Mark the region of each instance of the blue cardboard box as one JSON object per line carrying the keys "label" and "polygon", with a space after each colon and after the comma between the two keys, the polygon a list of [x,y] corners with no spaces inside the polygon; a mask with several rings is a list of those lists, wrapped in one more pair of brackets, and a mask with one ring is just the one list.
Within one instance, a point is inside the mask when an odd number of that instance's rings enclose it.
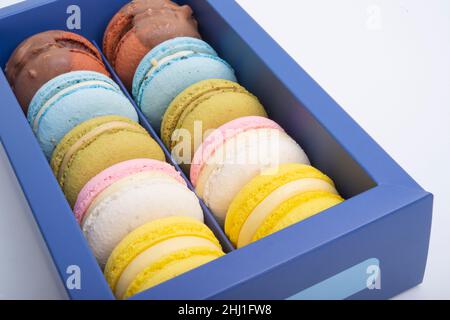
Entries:
{"label": "blue cardboard box", "polygon": [[[272,118],[283,126],[304,148],[314,165],[332,177],[347,201],[320,214],[239,250],[233,248],[208,209],[204,206],[206,221],[221,241],[228,255],[138,295],[135,299],[386,299],[422,282],[426,263],[431,225],[433,196],[425,191],[386,154],[303,69],[299,66],[256,24],[234,0],[179,0],[194,9],[203,36],[235,69],[240,82],[260,98]],[[58,271],[72,299],[114,299],[98,265],[44,156],[2,71],[0,71],[0,138],[43,235]],[[127,0],[29,0],[0,10],[0,65],[3,69],[11,53],[20,42],[33,34],[51,29],[70,29],[100,44],[107,23]],[[72,23],[71,15],[80,11],[82,24]],[[160,143],[153,130],[141,114],[141,122]],[[79,284],[71,282],[76,271],[82,276]]]}

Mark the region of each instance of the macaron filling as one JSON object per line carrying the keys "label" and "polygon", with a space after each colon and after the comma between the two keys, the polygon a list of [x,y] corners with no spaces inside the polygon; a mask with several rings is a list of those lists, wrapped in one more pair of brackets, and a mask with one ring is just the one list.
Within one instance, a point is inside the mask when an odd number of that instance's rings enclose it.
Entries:
{"label": "macaron filling", "polygon": [[158,68],[174,59],[185,57],[195,53],[195,51],[189,50],[183,50],[170,55],[164,57],[159,60],[155,58],[150,61],[152,65],[148,72],[146,74],[145,78],[147,78],[151,76]]}
{"label": "macaron filling", "polygon": [[204,247],[221,252],[221,248],[214,243],[207,239],[195,236],[180,236],[170,239],[168,239],[156,244],[142,252],[129,263],[120,276],[115,288],[115,294],[119,299],[123,299],[129,287],[139,274],[143,270],[167,256],[179,251],[195,247]]}
{"label": "macaron filling", "polygon": [[118,121],[113,121],[101,125],[88,132],[78,139],[67,151],[64,155],[63,159],[59,168],[57,177],[59,181],[63,184],[62,178],[72,158],[78,151],[81,148],[88,142],[97,136],[111,130],[130,129],[134,129],[135,125],[134,124]]}
{"label": "macaron filling", "polygon": [[63,89],[46,101],[39,110],[34,119],[33,124],[33,132],[37,133],[39,126],[40,121],[42,116],[58,101],[66,96],[71,94],[71,93],[75,92],[79,89],[85,89],[92,88],[101,87],[107,90],[116,91],[116,87],[106,82],[102,81],[97,81],[94,80],[82,82],[75,84]]}
{"label": "macaron filling", "polygon": [[138,88],[138,92],[142,93],[142,84],[148,79],[152,78],[156,72],[160,70],[165,66],[177,60],[183,59],[191,55],[197,54],[196,53],[196,52],[192,50],[182,50],[169,55],[165,56],[160,59],[155,58],[151,59],[150,64],[151,62],[150,67],[143,77],[139,83]]}
{"label": "macaron filling", "polygon": [[238,240],[237,247],[240,248],[251,243],[253,238],[259,227],[263,224],[265,220],[279,205],[298,194],[311,191],[323,191],[338,194],[334,186],[324,180],[307,178],[308,179],[302,179],[290,182],[282,186],[275,190],[253,209],[241,228]]}
{"label": "macaron filling", "polygon": [[210,262],[223,256],[223,252],[216,249],[212,249],[207,247],[192,247],[187,249],[178,251],[170,255],[165,256],[160,260],[143,270],[132,283],[126,293],[124,299],[128,299],[128,298],[158,285]]}
{"label": "macaron filling", "polygon": [[343,200],[340,196],[333,193],[317,191],[308,192],[302,193],[291,198],[283,203],[270,213],[264,221],[259,227],[253,237],[252,242],[259,240],[281,230],[318,214],[336,205],[340,204]]}

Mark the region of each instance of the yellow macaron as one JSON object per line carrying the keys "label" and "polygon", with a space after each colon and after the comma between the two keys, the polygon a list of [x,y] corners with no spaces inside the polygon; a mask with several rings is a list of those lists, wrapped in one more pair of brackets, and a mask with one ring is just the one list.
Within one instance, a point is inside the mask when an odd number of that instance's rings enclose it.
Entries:
{"label": "yellow macaron", "polygon": [[338,194],[332,180],[320,171],[310,166],[301,164],[284,164],[275,169],[271,169],[254,178],[239,192],[232,202],[227,213],[225,225],[225,232],[236,247],[240,248],[280,230],[305,219],[344,201]]}
{"label": "yellow macaron", "polygon": [[126,299],[138,293],[146,290],[220,257],[224,255],[219,242],[209,228],[204,224],[194,219],[187,217],[169,217],[148,223],[135,230],[122,240],[112,253],[105,267],[105,276],[117,299]]}

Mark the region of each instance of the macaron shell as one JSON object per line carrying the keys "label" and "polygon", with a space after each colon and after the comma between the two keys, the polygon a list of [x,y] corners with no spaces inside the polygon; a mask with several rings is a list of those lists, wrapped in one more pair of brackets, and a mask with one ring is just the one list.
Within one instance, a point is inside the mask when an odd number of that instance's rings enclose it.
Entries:
{"label": "macaron shell", "polygon": [[81,220],[94,199],[103,191],[110,186],[121,179],[134,174],[149,171],[160,172],[165,174],[185,185],[187,184],[176,169],[167,163],[160,161],[149,159],[134,159],[128,161],[122,162],[112,166],[103,171],[89,181],[82,189],[77,199],[74,209],[74,213],[78,221],[81,222]]}
{"label": "macaron shell", "polygon": [[62,74],[74,71],[89,70],[109,76],[109,73],[101,61],[92,58],[84,53],[79,53],[73,52],[69,53],[63,52],[58,52],[53,55],[54,59],[50,60],[54,63],[46,63],[42,61],[34,61],[29,63],[28,67],[33,69],[42,68],[42,65],[45,65],[46,70],[49,70],[41,81],[30,81],[28,73],[22,72],[19,75],[16,82],[21,84],[15,88],[14,92],[25,113],[28,111],[29,104],[37,91],[47,82],[56,77]]}
{"label": "macaron shell", "polygon": [[200,146],[195,146],[194,141],[195,125],[202,124],[202,137],[208,132],[236,119],[248,116],[256,116],[267,117],[267,114],[257,98],[239,85],[229,81],[212,79],[214,80],[206,80],[199,83],[195,84],[184,91],[172,102],[164,117],[162,126],[161,135],[165,144],[171,149],[175,147],[178,141],[172,141],[172,135],[176,129],[187,129],[192,136],[191,149],[192,157],[188,160],[192,160],[196,150]]}
{"label": "macaron shell", "polygon": [[196,247],[184,250],[183,250],[168,256],[154,264],[151,265],[140,273],[129,287],[124,297],[122,298],[127,299],[139,293],[149,289],[194,269],[210,262],[223,256],[225,254],[218,250],[202,247]]}
{"label": "macaron shell", "polygon": [[264,222],[254,235],[253,241],[256,241],[313,216],[319,213],[343,202],[344,200],[338,195],[326,192],[318,191],[316,192],[312,192],[304,193],[294,197],[280,205]]}
{"label": "macaron shell", "polygon": [[[199,221],[203,222],[203,211],[195,194],[185,186],[170,177],[163,178],[151,177],[141,181],[130,182],[122,185],[104,196],[102,195],[122,181],[116,182],[97,197],[103,198],[99,201],[94,201],[85,216],[82,226],[83,231],[101,266],[104,266],[113,249],[126,235],[147,222],[173,216],[187,216]],[[140,173],[147,174],[150,172]]]}
{"label": "macaron shell", "polygon": [[[131,189],[140,188],[156,184],[174,184],[186,187],[185,183],[180,185],[179,181],[164,173],[159,171],[145,171],[126,176],[115,182],[96,196],[89,207],[82,221],[82,225],[85,223],[91,213],[97,208],[108,201],[109,203],[111,197],[128,192]],[[152,196],[156,194],[157,193],[153,193]],[[144,200],[148,202],[148,199]]]}
{"label": "macaron shell", "polygon": [[31,124],[33,122],[39,111],[46,102],[63,90],[77,84],[88,81],[95,81],[104,82],[105,86],[116,92],[120,93],[121,91],[118,85],[111,79],[97,72],[87,71],[74,71],[60,75],[52,79],[43,85],[38,91],[31,102],[29,108],[27,115],[27,119]]}
{"label": "macaron shell", "polygon": [[139,274],[153,264],[157,263],[168,256],[184,250],[189,250],[195,247],[209,248],[222,253],[222,248],[217,247],[217,245],[207,239],[191,236],[179,236],[177,237],[160,242],[141,253],[131,262],[122,273],[118,282],[117,282],[114,294],[119,298],[123,298],[127,290],[136,278],[138,278]]}
{"label": "macaron shell", "polygon": [[232,202],[227,213],[225,227],[226,234],[234,244],[237,244],[242,227],[250,215],[257,206],[272,193],[280,187],[296,180],[309,179],[319,179],[334,187],[333,181],[318,170],[310,166],[301,164],[292,163],[288,163],[279,166],[277,170],[272,173],[258,175],[242,188]]}
{"label": "macaron shell", "polygon": [[228,79],[226,80],[236,81],[233,69],[223,60],[217,57],[201,54],[193,54],[186,58],[181,57],[173,60],[156,69],[154,75],[143,81],[137,102],[144,114],[146,115],[154,129],[159,132],[161,128],[161,123],[164,115],[172,100],[180,93],[189,86],[202,80],[215,78]]}
{"label": "macaron shell", "polygon": [[16,49],[11,56],[6,66],[6,74],[15,94],[25,113],[27,113],[30,102],[35,94],[45,83],[62,74],[78,70],[89,70],[99,72],[109,77],[109,73],[101,60],[101,55],[93,44],[83,37],[74,33],[58,30],[52,30],[37,34],[23,41]]}
{"label": "macaron shell", "polygon": [[114,67],[117,74],[125,86],[128,90],[132,90],[132,87],[134,75],[134,70],[136,70],[142,58],[148,50],[148,47],[136,38],[135,33],[129,32],[118,44],[120,49],[118,49],[116,58],[114,63]]}
{"label": "macaron shell", "polygon": [[320,179],[300,179],[302,180],[297,180],[284,185],[279,188],[272,193],[254,209],[242,226],[236,246],[237,248],[241,248],[251,243],[253,237],[258,229],[274,210],[283,203],[293,197],[302,193],[317,191],[321,191],[338,194],[337,190],[331,185]]}
{"label": "macaron shell", "polygon": [[171,1],[165,0],[141,0],[128,3],[116,14],[110,22],[105,32],[103,44],[104,52],[115,68],[119,76],[130,90],[132,84],[133,76],[139,63],[145,55],[156,46],[166,40],[181,36],[187,36],[200,38],[197,28],[197,23],[192,15],[192,11],[189,6],[180,6]]}
{"label": "macaron shell", "polygon": [[141,61],[134,76],[132,93],[134,98],[137,99],[142,85],[150,70],[155,67],[155,61],[158,65],[161,60],[176,53],[190,51],[197,53],[201,53],[206,55],[217,56],[216,51],[206,42],[196,38],[188,37],[176,37],[178,38],[171,39],[161,43],[150,51],[145,56]]}
{"label": "macaron shell", "polygon": [[128,27],[132,20],[132,16],[126,13],[127,8],[131,5],[131,2],[124,5],[113,17],[109,22],[105,31],[103,39],[103,51],[105,55],[110,62],[114,68],[114,60],[115,50],[121,38],[124,33],[124,29]]}
{"label": "macaron shell", "polygon": [[104,272],[106,279],[113,291],[120,276],[129,263],[137,257],[142,252],[159,242],[179,236],[194,236],[207,239],[221,247],[219,243],[210,229],[209,229],[202,223],[194,219],[186,217],[171,217],[150,222],[137,229],[124,238],[114,250],[108,260]]}
{"label": "macaron shell", "polygon": [[261,129],[276,129],[282,131],[284,131],[278,124],[271,120],[263,117],[251,116],[249,117],[245,117],[233,120],[221,126],[215,130],[204,140],[202,144],[196,152],[193,159],[190,171],[190,179],[194,186],[196,186],[198,178],[203,167],[218,149],[228,140],[245,131]]}
{"label": "macaron shell", "polygon": [[[42,88],[42,92],[38,93],[33,101],[29,110],[29,121],[35,131],[36,136],[41,147],[48,159],[50,159],[55,148],[65,135],[76,126],[92,118],[109,115],[118,115],[126,117],[137,122],[138,118],[137,112],[129,101],[111,80],[106,81],[105,77],[98,74],[88,74],[81,72],[82,73],[62,75]],[[57,98],[42,110],[42,108],[48,100],[53,98],[52,94],[58,95],[58,88],[66,90],[64,94]],[[76,86],[72,91],[70,84]],[[36,121],[36,117],[39,112],[39,120]]]}
{"label": "macaron shell", "polygon": [[[113,165],[127,160],[147,158],[163,161],[165,160],[165,155],[160,147],[149,135],[145,130],[136,123],[126,118],[114,116],[107,116],[93,119],[80,125],[67,134],[55,150],[52,160],[52,167],[67,198],[71,206],[73,207],[80,191],[91,179],[104,170]],[[67,168],[60,168],[66,155],[66,153],[76,142],[90,131],[103,124],[106,124],[115,121],[127,124],[127,128],[116,129],[107,130],[83,143],[82,147],[77,149],[70,158],[67,164]]]}

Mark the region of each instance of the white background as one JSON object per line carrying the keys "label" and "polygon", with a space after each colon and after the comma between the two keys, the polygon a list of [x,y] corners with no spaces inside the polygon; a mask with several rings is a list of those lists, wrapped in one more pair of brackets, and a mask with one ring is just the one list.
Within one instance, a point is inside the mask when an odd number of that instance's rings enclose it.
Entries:
{"label": "white background", "polygon": [[[396,297],[402,299],[450,299],[450,192],[447,184],[450,178],[450,0],[441,0],[237,0],[275,39],[290,54],[334,97],[355,120],[365,129],[425,188],[436,195],[431,245],[425,280],[423,284]],[[2,149],[0,148],[0,249],[2,256],[0,266],[0,298],[61,298],[65,295],[28,207]],[[0,0],[0,6],[16,2],[15,0]]]}

